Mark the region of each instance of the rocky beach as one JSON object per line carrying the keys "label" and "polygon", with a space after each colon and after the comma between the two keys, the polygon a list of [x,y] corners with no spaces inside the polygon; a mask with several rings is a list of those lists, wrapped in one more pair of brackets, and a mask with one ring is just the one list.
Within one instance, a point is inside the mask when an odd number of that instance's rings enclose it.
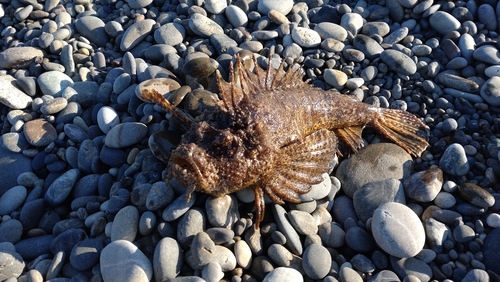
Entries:
{"label": "rocky beach", "polygon": [[[409,281],[500,281],[500,39],[500,5],[497,1],[375,0],[347,1],[329,0],[0,0],[0,281],[104,282],[143,281],[197,282],[310,281]],[[367,127],[363,132],[364,147],[355,153],[332,157],[333,168],[307,193],[300,196],[301,204],[276,205],[266,197],[266,213],[259,230],[255,230],[254,192],[249,188],[219,198],[195,192],[186,200],[186,188],[167,176],[168,156],[186,130],[160,106],[144,100],[140,92],[153,88],[192,118],[215,109],[218,97],[216,70],[227,80],[235,55],[255,59],[261,67],[301,67],[307,82],[322,89],[336,91],[373,106],[408,111],[422,120],[430,129],[429,147],[416,158]]]}

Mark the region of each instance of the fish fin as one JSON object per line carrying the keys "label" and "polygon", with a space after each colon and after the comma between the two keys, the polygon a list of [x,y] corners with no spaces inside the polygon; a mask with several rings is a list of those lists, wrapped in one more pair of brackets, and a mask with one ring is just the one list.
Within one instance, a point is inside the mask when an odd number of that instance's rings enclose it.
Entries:
{"label": "fish fin", "polygon": [[429,128],[419,119],[411,113],[401,110],[377,108],[380,114],[376,116],[371,126],[381,133],[385,137],[392,141],[404,149],[410,154],[419,157],[422,153],[429,145],[427,141],[429,137]]}
{"label": "fish fin", "polygon": [[262,182],[263,190],[274,203],[282,204],[286,201],[297,203],[300,202],[298,195],[307,193],[311,190],[311,185],[319,183],[323,180],[322,174],[328,170],[329,163],[336,151],[337,143],[337,139],[334,132],[325,129],[321,129],[280,149],[279,155],[275,164],[272,172],[266,176]]}
{"label": "fish fin", "polygon": [[238,108],[240,103],[258,93],[280,89],[294,89],[306,87],[312,87],[303,80],[303,70],[295,65],[290,67],[285,72],[284,68],[285,62],[284,59],[276,70],[269,61],[268,67],[265,70],[258,65],[256,58],[252,56],[254,67],[253,71],[245,66],[245,59],[237,54],[235,64],[231,63],[229,73],[229,82],[225,81],[219,71],[216,71],[216,78],[219,91],[219,95],[221,99],[219,106],[224,112],[234,113]]}
{"label": "fish fin", "polygon": [[259,186],[254,186],[252,188],[254,192],[255,202],[254,200],[256,210],[255,225],[254,225],[256,230],[258,230],[261,222],[263,221],[265,213],[265,204],[264,193],[263,189]]}
{"label": "fish fin", "polygon": [[162,95],[156,90],[152,89],[146,89],[141,92],[141,97],[142,99],[152,103],[156,103],[162,107],[166,111],[177,118],[184,125],[188,127],[194,123],[194,118],[187,114],[177,107],[173,105]]}
{"label": "fish fin", "polygon": [[363,145],[363,140],[361,135],[363,130],[364,126],[359,126],[355,127],[350,127],[335,129],[334,131],[339,138],[340,139],[346,143],[354,153],[356,153],[358,149],[362,147]]}

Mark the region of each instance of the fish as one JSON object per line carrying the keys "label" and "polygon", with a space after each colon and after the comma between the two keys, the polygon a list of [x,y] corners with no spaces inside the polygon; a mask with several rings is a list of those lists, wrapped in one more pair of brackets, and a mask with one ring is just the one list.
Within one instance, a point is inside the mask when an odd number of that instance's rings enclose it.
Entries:
{"label": "fish", "polygon": [[299,195],[309,192],[312,186],[323,181],[322,174],[328,171],[330,163],[335,154],[343,154],[339,149],[342,144],[354,153],[363,145],[362,132],[366,126],[371,127],[388,140],[398,145],[415,157],[420,156],[428,146],[429,128],[416,116],[406,111],[376,107],[353,99],[351,95],[342,94],[335,90],[325,90],[313,86],[303,79],[303,69],[291,66],[285,71],[285,60],[282,60],[278,68],[272,68],[270,61],[267,68],[260,67],[254,55],[250,59],[254,67],[249,67],[248,58],[236,55],[234,64],[230,64],[229,81],[225,80],[220,72],[216,71],[216,80],[219,91],[216,109],[194,118],[168,102],[165,97],[153,89],[146,89],[140,92],[143,100],[158,104],[184,125],[187,130],[182,136],[180,144],[172,151],[167,165],[168,179],[174,178],[186,188],[186,201],[194,191],[217,197],[227,195],[246,188],[252,189],[255,197],[255,212],[254,226],[257,231],[264,218],[266,194],[274,203],[282,205],[286,202],[300,203]]}

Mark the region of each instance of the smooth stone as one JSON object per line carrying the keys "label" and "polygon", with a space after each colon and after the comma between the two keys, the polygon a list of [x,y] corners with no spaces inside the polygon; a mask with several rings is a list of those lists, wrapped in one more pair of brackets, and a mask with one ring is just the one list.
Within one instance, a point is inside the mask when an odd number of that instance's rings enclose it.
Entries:
{"label": "smooth stone", "polygon": [[302,275],[299,271],[292,268],[286,267],[278,267],[266,274],[266,275],[262,281],[265,282],[273,282],[288,281],[303,282],[304,280],[303,276]]}
{"label": "smooth stone", "polygon": [[20,153],[24,150],[29,148],[31,146],[30,145],[27,141],[23,133],[12,132],[8,132],[0,136],[0,147],[14,153]]}
{"label": "smooth stone", "polygon": [[369,182],[353,193],[353,205],[359,219],[365,222],[372,217],[374,211],[382,204],[389,202],[398,202],[406,205],[405,195],[402,183],[398,179],[389,178],[386,179]]}
{"label": "smooth stone", "polygon": [[317,233],[318,231],[318,227],[316,224],[316,222],[312,216],[312,215],[306,212],[297,210],[291,210],[288,215],[289,217],[290,222],[297,232],[302,235],[312,235]]}
{"label": "smooth stone", "polygon": [[160,240],[156,246],[153,259],[153,267],[155,279],[157,281],[163,281],[167,280],[172,279],[178,276],[183,266],[184,260],[184,253],[181,247],[177,241],[172,238],[167,237]]}
{"label": "smooth stone", "polygon": [[310,244],[305,250],[302,257],[302,266],[306,275],[315,280],[322,279],[330,272],[332,262],[332,258],[329,251],[323,246],[319,244]]}
{"label": "smooth stone", "polygon": [[363,25],[363,18],[360,14],[356,13],[346,13],[341,17],[340,24],[341,26],[351,33],[351,34],[356,35]]}
{"label": "smooth stone", "polygon": [[[494,9],[490,4],[484,4],[480,5],[477,10],[477,14],[481,16],[478,17],[479,22],[483,24],[485,29],[490,31],[494,31],[497,29],[498,19]],[[498,8],[497,11],[498,13]]]}
{"label": "smooth stone", "polygon": [[206,216],[202,210],[197,208],[193,208],[188,210],[180,219],[177,228],[177,240],[181,246],[185,249],[189,248],[191,242],[196,234],[205,230],[206,220]]}
{"label": "smooth stone", "polygon": [[413,257],[407,258],[397,258],[391,256],[390,260],[394,271],[398,276],[402,278],[406,277],[410,275],[414,276],[419,280],[417,281],[426,282],[430,281],[433,276],[432,268],[424,262]]}
{"label": "smooth stone", "polygon": [[221,55],[226,53],[229,49],[234,48],[238,46],[238,43],[226,34],[212,34],[210,37],[210,42],[216,51]]}
{"label": "smooth stone", "polygon": [[223,13],[227,6],[227,1],[223,0],[206,0],[204,4],[204,7],[206,11],[212,14],[219,14]]}
{"label": "smooth stone", "polygon": [[191,194],[190,198],[187,202],[186,195],[186,193],[183,193],[164,209],[162,216],[163,219],[168,222],[173,221],[178,218],[185,214],[195,202],[196,200],[196,193]]}
{"label": "smooth stone", "polygon": [[3,221],[0,225],[0,242],[9,242],[13,244],[15,244],[19,242],[23,233],[23,227],[22,223],[18,220],[14,219],[8,219],[10,220]]}
{"label": "smooth stone", "polygon": [[168,23],[163,25],[154,31],[154,35],[155,41],[159,44],[165,44],[173,46],[180,44],[184,39],[186,32],[184,27],[179,23],[172,22],[174,23]]}
{"label": "smooth stone", "polygon": [[152,0],[126,0],[126,1],[130,7],[130,8],[134,9],[138,9],[147,7],[149,5],[154,1]]}
{"label": "smooth stone", "polygon": [[140,21],[136,22],[128,27],[123,34],[121,43],[120,44],[120,49],[125,52],[125,51],[129,51],[136,46],[145,39],[149,35],[153,28],[156,22],[151,19],[147,19]]}
{"label": "smooth stone", "polygon": [[209,197],[205,203],[205,208],[207,215],[207,217],[212,226],[217,227],[222,227],[231,228],[236,222],[240,217],[237,205],[237,198],[233,195],[226,195],[219,197]]}
{"label": "smooth stone", "polygon": [[131,242],[124,240],[117,240],[110,243],[103,249],[100,255],[100,269],[103,280],[107,282],[124,282],[128,281],[133,282],[150,282],[153,276],[153,268],[150,261],[146,255]]}
{"label": "smooth stone", "polygon": [[2,271],[0,273],[0,280],[5,281],[10,278],[18,278],[22,274],[25,264],[23,259],[17,252],[13,251],[5,250],[0,250],[0,263]]}
{"label": "smooth stone", "polygon": [[44,119],[36,119],[26,122],[24,125],[24,135],[26,139],[31,145],[39,147],[40,146],[46,146],[57,139],[57,132],[53,125],[49,122]]}
{"label": "smooth stone", "polygon": [[384,50],[380,44],[372,38],[366,35],[362,34],[359,34],[354,37],[353,42],[354,47],[359,50],[363,52],[368,59],[372,60],[380,56],[380,55]]}
{"label": "smooth stone", "polygon": [[367,232],[367,231],[360,227],[355,226],[348,229],[346,233],[346,243],[348,247],[357,252],[361,253],[365,253],[373,250],[376,246],[375,242],[372,235]]}
{"label": "smooth stone", "polygon": [[195,13],[190,17],[189,22],[189,26],[194,33],[199,36],[204,38],[208,38],[209,37],[213,34],[224,34],[222,27],[221,27],[214,21],[209,18],[198,13]]}
{"label": "smooth stone", "polygon": [[472,54],[472,57],[476,60],[490,64],[491,64],[495,65],[500,64],[500,53],[498,49],[494,46],[490,45],[483,45],[474,50]]}
{"label": "smooth stone", "polygon": [[396,179],[403,181],[410,176],[413,163],[411,156],[403,149],[395,144],[387,143],[378,143],[369,145],[360,149],[357,154],[353,155],[352,157],[341,162],[337,169],[335,176],[339,179],[342,184],[342,189],[347,196],[352,197],[355,191],[367,183],[372,181],[390,178]]}
{"label": "smooth stone", "polygon": [[390,202],[383,204],[374,212],[371,225],[373,236],[378,245],[386,252],[393,256],[401,258],[409,258],[414,256],[422,250],[425,242],[425,233],[424,228],[419,218],[411,209],[404,205],[399,203]]}
{"label": "smooth stone", "polygon": [[228,20],[234,28],[235,27],[245,27],[248,23],[248,17],[246,13],[239,7],[235,5],[229,5],[225,10],[225,14]]}
{"label": "smooth stone", "polygon": [[8,215],[19,208],[23,203],[26,198],[27,194],[27,189],[23,186],[14,186],[8,190],[0,196],[0,215]]}
{"label": "smooth stone", "polygon": [[101,239],[95,238],[87,238],[77,243],[73,248],[69,257],[70,264],[77,270],[82,271],[88,270],[98,263],[100,254],[103,248],[103,244]]}
{"label": "smooth stone", "polygon": [[[111,148],[123,148],[135,144],[143,139],[147,135],[148,131],[147,127],[145,124],[138,122],[126,122],[117,125],[110,129],[108,133],[105,138],[105,145]],[[134,132],[134,134],[130,134],[130,132]]]}
{"label": "smooth stone", "polygon": [[15,244],[16,252],[20,254],[25,261],[30,261],[35,258],[41,255],[46,255],[50,254],[50,245],[55,236],[51,234],[49,235],[43,235],[35,237],[29,238],[24,239]]}
{"label": "smooth stone", "polygon": [[299,199],[303,202],[307,202],[315,200],[319,200],[325,198],[330,192],[332,188],[332,181],[330,177],[327,173],[323,173],[322,175],[323,181],[317,184],[312,185],[310,191],[304,194],[298,195]]}
{"label": "smooth stone", "polygon": [[403,53],[399,51],[391,49],[383,51],[380,55],[381,60],[392,70],[398,73],[405,75],[413,75],[417,71],[417,67],[414,61],[410,57]]}
{"label": "smooth stone", "polygon": [[58,97],[51,100],[46,101],[41,107],[40,110],[43,114],[55,114],[61,111],[66,107],[68,103],[67,100],[62,97]]}
{"label": "smooth stone", "polygon": [[470,203],[483,208],[487,208],[492,207],[495,203],[495,198],[491,194],[491,193],[477,185],[472,183],[466,182],[458,185],[458,191],[461,197]]}
{"label": "smooth stone", "polygon": [[56,71],[49,71],[43,73],[37,78],[37,82],[39,87],[43,94],[52,96],[56,97],[60,97],[65,89],[69,86],[72,86],[74,82],[69,76],[64,73]]}
{"label": "smooth stone", "polygon": [[282,14],[284,15],[288,15],[288,13],[292,10],[294,3],[294,1],[290,0],[261,0],[263,1],[258,1],[257,9],[261,14],[266,15],[272,10],[276,10]]}
{"label": "smooth stone", "polygon": [[469,172],[470,166],[466,155],[463,146],[457,143],[454,143],[447,147],[442,156],[439,162],[439,166],[444,172],[454,176],[461,176],[465,175]]}
{"label": "smooth stone", "polygon": [[460,22],[454,17],[450,14],[444,11],[437,11],[431,15],[429,19],[429,22],[432,28],[438,32],[442,35],[445,35],[452,31],[457,30],[460,26]]}
{"label": "smooth stone", "polygon": [[314,28],[314,32],[315,31],[320,35],[321,39],[333,38],[339,41],[344,41],[347,37],[347,31],[341,26],[337,24],[329,22],[320,22],[322,23],[318,23]]}
{"label": "smooth stone", "polygon": [[348,77],[347,76],[344,72],[339,70],[333,69],[325,69],[323,73],[324,78],[325,82],[326,82],[337,89],[342,89],[347,82]]}
{"label": "smooth stone", "polygon": [[[486,219],[486,223],[489,227],[494,228],[499,228],[500,226],[500,214],[496,213],[492,213],[488,215]],[[1,235],[1,231],[0,233]]]}
{"label": "smooth stone", "polygon": [[79,126],[74,124],[65,124],[64,127],[64,132],[69,139],[76,143],[81,143],[86,140],[90,139],[88,134]]}
{"label": "smooth stone", "polygon": [[493,272],[497,274],[500,273],[500,265],[498,262],[500,259],[500,244],[498,244],[500,237],[500,228],[493,228],[488,234],[484,240],[484,243],[482,247],[483,257],[483,262],[486,269]]}
{"label": "smooth stone", "polygon": [[434,200],[440,191],[442,187],[443,183],[443,171],[438,168],[432,168],[427,170],[418,172],[411,175],[404,183],[404,187],[405,195],[410,198],[417,201],[422,202],[429,202]]}
{"label": "smooth stone", "polygon": [[453,237],[457,243],[466,243],[474,239],[475,237],[475,231],[470,227],[467,225],[463,224],[454,228],[453,233]]}
{"label": "smooth stone", "polygon": [[99,109],[97,116],[97,122],[99,127],[103,133],[107,134],[111,129],[112,128],[120,123],[120,121],[117,113],[112,107],[106,106],[104,106]]}
{"label": "smooth stone", "polygon": [[135,240],[137,233],[139,221],[139,212],[135,206],[126,206],[119,211],[115,216],[111,230],[111,241],[126,240],[132,242]]}
{"label": "smooth stone", "polygon": [[24,109],[28,107],[32,103],[33,99],[22,91],[19,88],[15,78],[10,75],[0,75],[0,103],[10,108],[15,109]]}
{"label": "smooth stone", "polygon": [[445,192],[439,192],[434,200],[434,203],[439,207],[444,209],[448,209],[453,207],[456,203],[456,199],[455,198],[451,193]]}
{"label": "smooth stone", "polygon": [[489,104],[493,106],[500,106],[500,89],[499,85],[500,81],[500,76],[494,76],[490,78],[483,84],[483,85],[480,90],[480,94],[483,99]]}
{"label": "smooth stone", "polygon": [[[144,101],[148,101],[142,97],[143,93],[147,93],[151,91],[155,91],[164,96],[169,97],[173,92],[182,87],[179,83],[173,79],[169,78],[152,78],[144,81],[137,85],[135,89],[135,93],[138,98]],[[197,61],[204,61],[204,59],[199,60],[195,59],[190,61],[191,63],[184,64],[183,68],[193,68],[193,70],[189,69],[189,71],[198,71],[197,67],[195,66]],[[208,68],[211,68],[210,72],[213,73],[218,66],[212,66],[215,62],[212,63],[213,60],[206,58],[211,61]],[[200,62],[200,66],[201,65],[208,62]],[[205,64],[205,71],[208,67]],[[197,75],[205,75],[199,73]]]}
{"label": "smooth stone", "polygon": [[63,252],[69,254],[75,245],[88,237],[86,233],[83,229],[79,228],[71,228],[61,233],[55,237],[50,244],[50,249],[53,255],[55,255],[59,252]]}
{"label": "smooth stone", "polygon": [[448,87],[456,89],[461,91],[474,93],[478,91],[479,89],[479,85],[475,82],[471,80],[455,75],[448,73],[442,73],[437,76],[438,81],[439,81],[446,87]]}
{"label": "smooth stone", "polygon": [[297,27],[293,29],[291,33],[293,41],[299,45],[300,46],[306,48],[312,48],[318,46],[321,42],[321,38],[317,31],[308,28],[298,27]]}
{"label": "smooth stone", "polygon": [[350,218],[355,220],[356,221],[358,220],[356,214],[353,203],[352,199],[345,195],[342,195],[334,199],[334,202],[333,209],[331,212],[333,215],[335,220],[340,223],[344,224],[346,220]]}
{"label": "smooth stone", "polygon": [[40,219],[42,218],[45,208],[45,203],[43,199],[36,199],[25,203],[20,211],[19,220],[22,224],[24,229],[29,230],[35,228],[39,225]]}
{"label": "smooth stone", "polygon": [[100,47],[104,47],[109,41],[109,38],[105,30],[105,24],[99,17],[91,16],[84,16],[79,18],[75,22],[75,26],[78,32],[93,43]]}
{"label": "smooth stone", "polygon": [[278,229],[281,233],[283,233],[287,240],[286,243],[287,248],[293,253],[297,255],[301,255],[303,251],[302,242],[301,244],[300,238],[297,232],[290,223],[287,218],[287,212],[282,206],[274,204],[276,205],[272,205],[272,209],[274,218],[275,218]]}
{"label": "smooth stone", "polygon": [[325,246],[331,247],[334,248],[338,248],[343,246],[345,242],[345,232],[338,224],[331,222],[327,223],[323,223],[323,224],[319,226],[319,231],[318,233],[321,238],[321,240]]}
{"label": "smooth stone", "polygon": [[250,268],[252,260],[252,251],[250,247],[247,242],[243,240],[238,240],[234,245],[234,252],[236,259],[238,265],[245,269],[246,269]]}
{"label": "smooth stone", "polygon": [[382,270],[382,271],[375,273],[374,274],[370,280],[372,282],[381,282],[390,281],[399,282],[401,281],[397,275],[397,274],[390,270]]}
{"label": "smooth stone", "polygon": [[25,68],[33,61],[37,58],[43,58],[44,54],[42,50],[38,48],[27,46],[20,46],[16,47],[11,47],[0,52],[0,68],[8,69],[17,68]]}
{"label": "smooth stone", "polygon": [[175,194],[172,188],[164,183],[166,182],[160,181],[162,182],[157,182],[152,185],[146,199],[146,206],[148,210],[153,211],[159,210],[166,207],[169,204],[175,200]]}
{"label": "smooth stone", "polygon": [[71,169],[64,173],[55,180],[48,188],[44,198],[47,203],[52,206],[57,206],[66,200],[70,194],[72,190],[74,185],[78,179],[80,175],[79,169]]}

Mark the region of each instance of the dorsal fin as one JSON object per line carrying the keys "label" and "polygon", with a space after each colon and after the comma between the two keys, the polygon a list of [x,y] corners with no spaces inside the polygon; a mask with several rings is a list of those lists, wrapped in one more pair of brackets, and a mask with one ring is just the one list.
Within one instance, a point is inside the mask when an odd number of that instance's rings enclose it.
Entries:
{"label": "dorsal fin", "polygon": [[270,59],[266,70],[260,67],[254,55],[252,59],[254,66],[254,71],[245,67],[243,56],[236,55],[236,60],[234,66],[231,62],[229,74],[229,82],[226,82],[218,71],[216,72],[217,82],[219,89],[221,101],[219,104],[221,109],[226,112],[233,113],[240,103],[244,100],[258,93],[266,91],[271,91],[279,89],[295,89],[307,86],[308,84],[302,80],[303,76],[302,68],[291,66],[286,72],[284,69],[285,61],[282,60],[278,69],[273,68]]}

